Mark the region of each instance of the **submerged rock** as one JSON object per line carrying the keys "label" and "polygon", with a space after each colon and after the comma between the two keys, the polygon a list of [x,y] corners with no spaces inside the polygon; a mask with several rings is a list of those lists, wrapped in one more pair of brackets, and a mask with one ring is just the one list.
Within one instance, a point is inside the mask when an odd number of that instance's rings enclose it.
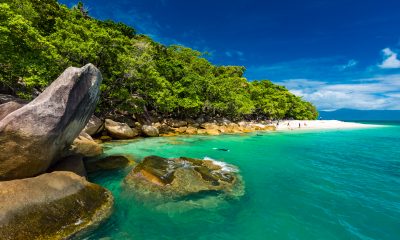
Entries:
{"label": "submerged rock", "polygon": [[81,68],[70,67],[43,92],[35,99],[26,105],[11,113],[0,121],[0,180],[7,180],[19,178],[31,177],[44,172],[53,164],[57,161],[60,155],[68,148],[84,127],[93,113],[99,96],[99,88],[102,78],[99,70],[91,64],[89,64]]}
{"label": "submerged rock", "polygon": [[124,168],[135,163],[135,162],[132,157],[124,155],[113,155],[98,159],[90,159],[86,161],[85,162],[85,166],[88,172],[93,172],[101,170],[113,170],[117,169]]}
{"label": "submerged rock", "polygon": [[129,139],[133,138],[138,135],[138,131],[135,129],[130,127],[125,123],[116,122],[110,119],[106,119],[105,122],[105,128],[109,133],[112,137],[119,139]]}
{"label": "submerged rock", "polygon": [[79,232],[89,227],[96,225],[102,220],[109,216],[111,212],[113,203],[113,198],[110,192],[98,185],[87,182],[85,179],[71,172],[53,172],[32,178],[0,182],[0,233],[1,239],[7,240],[44,239],[66,239]]}
{"label": "submerged rock", "polygon": [[235,167],[220,162],[209,160],[202,160],[183,157],[180,158],[168,159],[156,156],[149,156],[135,167],[124,180],[126,187],[129,191],[133,191],[136,196],[147,198],[173,199],[196,195],[205,192],[223,194],[226,196],[239,196],[243,194],[243,183]]}

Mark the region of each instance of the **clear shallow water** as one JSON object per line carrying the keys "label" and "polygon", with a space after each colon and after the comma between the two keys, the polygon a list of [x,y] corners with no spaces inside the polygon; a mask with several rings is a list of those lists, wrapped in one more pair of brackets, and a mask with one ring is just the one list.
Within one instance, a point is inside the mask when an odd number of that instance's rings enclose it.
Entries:
{"label": "clear shallow water", "polygon": [[[179,203],[156,208],[152,207],[127,197],[122,189],[122,180],[130,169],[97,173],[90,176],[91,180],[111,190],[116,198],[115,211],[111,218],[97,229],[87,235],[82,239],[285,239],[391,239],[395,240],[400,239],[400,125],[393,125],[389,127],[357,130],[266,133],[243,135],[232,135],[212,137],[203,136],[168,138],[152,138],[121,144],[108,145],[107,154],[130,153],[139,160],[148,155],[157,155],[165,157],[175,157],[184,156],[200,158],[208,157],[233,164],[239,167],[246,185],[246,193],[241,199],[217,202],[212,199],[206,202],[205,206],[187,211],[187,207]],[[228,148],[229,152],[219,151],[212,148]]]}

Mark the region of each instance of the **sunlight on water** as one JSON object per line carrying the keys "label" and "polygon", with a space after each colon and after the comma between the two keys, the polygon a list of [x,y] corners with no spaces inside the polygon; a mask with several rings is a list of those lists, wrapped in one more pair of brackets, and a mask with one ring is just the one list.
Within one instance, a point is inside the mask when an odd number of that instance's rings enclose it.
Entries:
{"label": "sunlight on water", "polygon": [[[181,157],[210,158],[238,166],[246,187],[244,196],[238,199],[225,199],[218,196],[205,194],[195,199],[187,199],[173,202],[140,202],[131,197],[124,190],[122,182],[130,169],[92,174],[89,179],[111,190],[116,198],[115,211],[112,217],[97,229],[87,234],[83,239],[305,239],[399,239],[400,235],[400,126],[393,126],[386,128],[334,131],[274,133],[264,133],[244,135],[153,138],[107,145],[106,154],[132,154],[139,162],[144,156],[157,155],[164,157]],[[230,151],[221,151],[217,149],[227,149]]]}

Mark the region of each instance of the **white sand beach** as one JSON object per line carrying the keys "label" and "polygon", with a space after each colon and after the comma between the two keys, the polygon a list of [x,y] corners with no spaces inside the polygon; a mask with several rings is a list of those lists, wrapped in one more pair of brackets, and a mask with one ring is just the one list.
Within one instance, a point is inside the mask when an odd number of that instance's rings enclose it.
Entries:
{"label": "white sand beach", "polygon": [[364,128],[368,128],[383,127],[383,125],[366,124],[351,122],[347,122],[335,120],[285,120],[283,121],[279,121],[279,123],[275,123],[277,131],[278,130],[302,130],[306,129],[308,130],[331,129],[343,129]]}

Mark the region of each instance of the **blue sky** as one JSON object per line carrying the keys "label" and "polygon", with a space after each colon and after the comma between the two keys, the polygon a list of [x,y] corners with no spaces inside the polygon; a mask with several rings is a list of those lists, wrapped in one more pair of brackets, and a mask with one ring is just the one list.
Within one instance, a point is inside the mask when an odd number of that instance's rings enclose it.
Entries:
{"label": "blue sky", "polygon": [[[209,60],[218,65],[241,65],[247,68],[246,76],[249,80],[268,79],[276,83],[284,85],[293,92],[313,102],[321,110],[330,110],[342,108],[369,109],[400,109],[400,0],[282,0],[278,1],[246,0],[204,0],[200,1],[166,0],[84,0],[92,16],[102,19],[111,19],[123,22],[136,28],[140,33],[144,33],[165,44],[179,44],[211,53]],[[60,2],[72,7],[78,1],[62,0]]]}

